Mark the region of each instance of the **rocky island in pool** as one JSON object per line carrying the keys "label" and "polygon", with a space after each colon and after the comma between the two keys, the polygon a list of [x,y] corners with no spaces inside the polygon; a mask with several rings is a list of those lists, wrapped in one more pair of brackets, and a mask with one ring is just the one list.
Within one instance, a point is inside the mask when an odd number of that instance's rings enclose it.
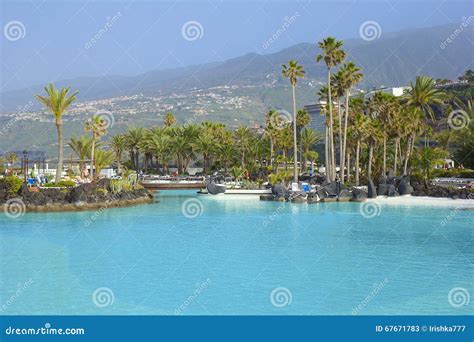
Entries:
{"label": "rocky island in pool", "polygon": [[153,195],[138,184],[130,185],[120,180],[102,179],[96,182],[86,183],[68,187],[37,188],[30,187],[23,185],[18,189],[14,188],[9,182],[0,179],[0,205],[3,205],[5,212],[18,211],[36,212],[59,211],[71,211],[94,210],[104,208],[120,207],[152,203],[153,201]]}

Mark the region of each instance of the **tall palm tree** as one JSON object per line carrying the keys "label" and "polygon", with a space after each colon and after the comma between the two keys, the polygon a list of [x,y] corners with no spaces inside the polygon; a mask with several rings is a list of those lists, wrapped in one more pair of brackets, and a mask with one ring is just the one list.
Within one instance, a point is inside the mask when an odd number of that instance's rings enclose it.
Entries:
{"label": "tall palm tree", "polygon": [[342,76],[342,81],[343,87],[345,91],[345,105],[344,128],[342,148],[341,175],[341,181],[344,182],[345,174],[346,159],[347,149],[347,138],[348,122],[349,114],[350,96],[350,92],[351,88],[361,81],[363,75],[353,62],[349,62],[344,65],[341,70]]}
{"label": "tall palm tree", "polygon": [[240,126],[235,130],[234,134],[235,140],[236,142],[241,155],[241,168],[245,170],[245,162],[246,154],[250,146],[250,141],[251,135],[250,131],[248,127]]}
{"label": "tall palm tree", "polygon": [[301,166],[303,162],[303,153],[301,143],[301,133],[304,128],[308,125],[309,125],[311,121],[311,117],[308,112],[304,109],[300,109],[297,113],[296,124],[297,122],[297,132],[300,143],[299,146],[299,155],[300,157],[299,159]]}
{"label": "tall palm tree", "polygon": [[119,134],[112,137],[111,146],[115,154],[115,159],[117,162],[117,170],[118,174],[121,174],[121,163],[123,151],[125,150],[126,146],[126,139],[125,135],[121,134]]}
{"label": "tall palm tree", "polygon": [[[436,87],[436,82],[431,77],[423,76],[416,76],[415,84],[411,83],[411,88],[407,92],[404,97],[408,105],[422,112],[426,118],[430,117],[433,122],[435,119],[434,113],[432,107],[434,105],[443,105],[446,98],[445,92],[441,89]],[[425,134],[425,147],[428,143],[426,135]]]}
{"label": "tall palm tree", "polygon": [[290,60],[287,65],[282,65],[282,73],[283,77],[288,78],[290,82],[292,88],[293,108],[293,148],[294,156],[293,181],[298,183],[298,175],[297,152],[297,128],[296,122],[297,118],[296,99],[296,87],[298,79],[304,77],[305,72],[302,66],[298,64],[297,60]]}
{"label": "tall palm tree", "polygon": [[139,165],[139,159],[140,151],[139,147],[141,141],[142,142],[145,131],[143,128],[132,128],[128,130],[125,136],[125,141],[126,147],[129,153],[130,157],[131,168],[138,171]]}
{"label": "tall palm tree", "polygon": [[329,148],[331,168],[331,173],[329,176],[329,181],[334,181],[335,177],[335,155],[334,146],[333,123],[332,101],[331,84],[331,69],[342,63],[345,58],[345,52],[342,50],[343,42],[337,40],[333,37],[327,37],[317,44],[322,49],[322,53],[316,57],[316,62],[324,61],[328,70],[327,82],[329,113],[329,130],[328,134],[329,142]]}
{"label": "tall palm tree", "polygon": [[325,173],[326,179],[329,179],[332,172],[331,170],[331,166],[329,154],[329,117],[328,102],[329,104],[328,97],[328,86],[322,86],[318,92],[319,98],[319,102],[321,106],[321,115],[325,115],[325,138],[324,136],[325,142],[324,144],[325,148]]}
{"label": "tall palm tree", "polygon": [[81,135],[79,138],[75,136],[71,137],[68,144],[70,147],[76,154],[79,159],[79,166],[81,174],[81,179],[84,175],[85,167],[85,160],[90,157],[91,150],[92,144],[92,138],[84,135]]}
{"label": "tall palm tree", "polygon": [[275,139],[277,138],[277,134],[278,130],[277,127],[274,127],[275,122],[274,121],[274,116],[279,114],[276,112],[278,111],[272,110],[267,113],[266,118],[266,124],[264,136],[268,138],[270,145],[270,167],[273,167],[273,162],[275,143]]}
{"label": "tall palm tree", "polygon": [[95,152],[96,144],[100,139],[103,135],[107,134],[108,123],[99,115],[95,115],[86,121],[84,129],[87,132],[92,132],[92,136],[91,155],[90,154],[91,160],[91,178],[94,179],[95,157]]}
{"label": "tall palm tree", "polygon": [[63,123],[62,116],[70,106],[76,99],[77,91],[69,95],[70,88],[68,87],[57,90],[51,82],[47,87],[44,88],[46,96],[35,95],[35,98],[41,103],[55,116],[55,124],[57,129],[58,143],[58,162],[55,179],[56,183],[60,182],[63,168],[64,149],[63,128]]}

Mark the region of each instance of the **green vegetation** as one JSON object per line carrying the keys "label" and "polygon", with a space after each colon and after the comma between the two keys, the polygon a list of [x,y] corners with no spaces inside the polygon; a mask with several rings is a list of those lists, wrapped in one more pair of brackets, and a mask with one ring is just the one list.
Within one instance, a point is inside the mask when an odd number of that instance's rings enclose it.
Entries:
{"label": "green vegetation", "polygon": [[10,195],[14,195],[17,194],[21,187],[23,183],[23,181],[19,178],[15,176],[6,176],[8,177],[1,178],[0,181],[0,188],[8,189],[7,190],[7,191]]}
{"label": "green vegetation", "polygon": [[77,185],[76,182],[75,182],[71,180],[62,180],[59,182],[51,183],[47,183],[42,186],[46,187],[73,187]]}
{"label": "green vegetation", "polygon": [[[241,125],[232,129],[222,123],[204,121],[197,125],[191,117],[185,124],[179,125],[173,113],[166,113],[161,127],[135,127],[111,137],[107,143],[101,140],[108,132],[108,124],[102,115],[94,115],[85,123],[85,131],[93,133],[91,137],[72,137],[68,145],[78,156],[82,175],[88,158],[92,163],[92,179],[105,167],[115,162],[122,174],[141,169],[152,173],[169,174],[171,167],[177,167],[177,174],[184,175],[190,165],[202,166],[205,174],[219,170],[240,180],[282,182],[295,181],[306,171],[310,162],[312,168],[319,158],[316,145],[324,139],[325,177],[332,182],[338,177],[342,182],[358,185],[370,178],[377,179],[391,171],[396,175],[413,173],[428,178],[441,173],[435,169],[443,166],[445,158],[454,158],[457,165],[474,168],[474,140],[472,99],[472,71],[468,70],[460,79],[470,90],[466,92],[446,88],[442,80],[438,82],[427,76],[419,76],[403,96],[397,97],[379,91],[365,97],[350,93],[363,78],[362,70],[346,58],[342,42],[333,37],[328,37],[317,43],[322,53],[316,57],[316,63],[323,62],[327,68],[327,83],[318,93],[325,121],[324,138],[310,128],[310,118],[307,112],[297,108],[296,87],[305,73],[303,66],[293,59],[282,67],[281,75],[288,79],[291,87],[292,115],[283,111],[271,110],[266,114],[264,132]],[[59,170],[62,166],[62,115],[74,100],[76,93],[68,96],[69,87],[58,91],[50,84],[46,89],[47,97],[35,96],[56,117],[59,149]],[[125,176],[123,180],[112,180],[114,192],[133,188],[136,183]],[[441,132],[435,133],[434,121],[446,123]]]}
{"label": "green vegetation", "polygon": [[69,87],[60,89],[59,92],[51,83],[45,88],[46,96],[35,95],[36,99],[48,110],[55,115],[55,124],[57,129],[58,141],[58,165],[56,173],[56,183],[60,182],[63,165],[64,152],[63,125],[62,116],[65,112],[76,99],[77,92],[75,92],[69,96]]}

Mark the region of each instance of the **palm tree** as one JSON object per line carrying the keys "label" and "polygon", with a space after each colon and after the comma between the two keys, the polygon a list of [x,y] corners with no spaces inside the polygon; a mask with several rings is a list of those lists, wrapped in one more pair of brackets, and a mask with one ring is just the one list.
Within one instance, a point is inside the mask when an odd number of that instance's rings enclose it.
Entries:
{"label": "palm tree", "polygon": [[307,153],[309,153],[311,148],[318,142],[319,142],[321,138],[320,135],[310,128],[306,128],[301,131],[300,140],[301,138],[301,152],[305,160],[303,165],[307,166],[306,165],[306,161],[309,159],[305,156],[310,156],[314,157],[315,156]]}
{"label": "palm tree", "polygon": [[249,148],[249,146],[251,135],[250,131],[248,127],[241,126],[235,130],[234,134],[235,140],[240,151],[241,157],[241,168],[245,170],[245,163],[246,153]]}
{"label": "palm tree", "polygon": [[165,127],[170,127],[176,123],[176,119],[173,113],[172,112],[168,112],[165,114],[164,123]]}
{"label": "palm tree", "polygon": [[224,168],[224,173],[227,174],[228,172],[229,165],[230,165],[234,162],[236,153],[235,147],[230,144],[222,144],[217,147],[217,155],[219,160],[222,164]]}
{"label": "palm tree", "polygon": [[348,119],[349,115],[350,93],[351,88],[361,81],[363,75],[353,62],[349,62],[344,65],[341,70],[342,84],[345,91],[345,105],[344,128],[342,148],[341,175],[341,181],[344,182],[345,174],[347,142]]}
{"label": "palm tree", "polygon": [[119,134],[112,137],[111,146],[115,154],[115,159],[117,162],[117,173],[121,175],[121,164],[122,154],[126,147],[126,139],[125,135],[121,134]]}
{"label": "palm tree", "polygon": [[[416,76],[415,84],[411,83],[411,87],[404,97],[408,105],[422,112],[426,118],[430,117],[433,122],[436,121],[432,107],[434,105],[443,105],[446,98],[445,92],[439,88],[436,87],[436,83],[432,78],[425,76]],[[428,142],[425,134],[425,145],[426,147]]]}
{"label": "palm tree", "polygon": [[297,118],[296,99],[296,88],[297,82],[299,78],[303,78],[305,72],[302,66],[298,64],[298,62],[294,60],[290,60],[287,65],[282,65],[282,73],[283,77],[288,78],[290,82],[292,88],[293,108],[293,143],[294,161],[293,178],[294,182],[298,182],[298,176],[297,153],[297,128],[296,122]]}
{"label": "palm tree", "polygon": [[69,95],[70,87],[62,88],[58,91],[51,82],[47,87],[44,88],[46,96],[35,95],[35,98],[41,103],[55,116],[55,124],[57,129],[58,141],[58,162],[55,179],[56,183],[60,182],[62,174],[64,153],[63,124],[62,116],[70,106],[76,99],[77,91]]}
{"label": "palm tree", "polygon": [[144,133],[145,132],[143,128],[130,128],[125,136],[125,143],[126,147],[129,152],[130,158],[131,168],[138,171],[139,166],[139,157],[140,151],[139,146],[143,139]]}
{"label": "palm tree", "polygon": [[15,153],[11,152],[7,152],[5,155],[5,159],[10,166],[11,166],[10,171],[11,169],[11,174],[13,174],[14,165],[18,159],[18,157]]}
{"label": "palm tree", "polygon": [[167,133],[167,131],[162,129],[155,129],[149,137],[149,148],[151,152],[155,157],[157,161],[157,170],[159,173],[159,165],[161,164],[164,173],[166,171],[170,158],[171,160],[172,139]]}
{"label": "palm tree", "polygon": [[274,119],[275,115],[278,115],[276,110],[272,110],[267,113],[266,118],[266,124],[264,136],[268,137],[270,145],[270,166],[273,167],[273,162],[275,143],[277,136],[278,129],[273,125],[275,124]]}
{"label": "palm tree", "polygon": [[71,137],[69,143],[70,148],[74,151],[79,159],[79,166],[81,174],[81,179],[84,175],[85,167],[85,160],[90,157],[91,150],[92,144],[92,138],[84,135],[81,135],[79,138],[75,136]]}
{"label": "palm tree", "polygon": [[215,152],[217,147],[217,143],[213,136],[206,132],[204,134],[200,134],[194,142],[192,143],[193,149],[196,152],[202,154],[204,160],[203,167],[203,172],[206,173],[210,165],[211,155]]}
{"label": "palm tree", "polygon": [[114,159],[115,159],[115,155],[113,151],[103,150],[100,149],[96,151],[95,161],[96,175],[98,176],[100,175],[100,171],[106,166],[108,166],[113,163]]}
{"label": "palm tree", "polygon": [[309,125],[311,121],[311,117],[308,112],[304,109],[300,109],[297,113],[296,121],[297,125],[297,133],[300,140],[299,149],[300,156],[299,160],[301,165],[303,161],[303,155],[301,143],[301,133],[304,128],[308,125]]}
{"label": "palm tree", "polygon": [[84,130],[87,132],[92,132],[92,136],[91,155],[90,154],[91,160],[91,178],[94,179],[95,157],[95,152],[96,144],[100,139],[103,135],[107,134],[107,129],[108,125],[106,121],[99,115],[95,115],[86,121]]}
{"label": "palm tree", "polygon": [[335,177],[335,155],[334,146],[333,123],[332,101],[331,86],[331,69],[342,63],[345,58],[345,53],[342,49],[343,42],[337,40],[333,37],[328,37],[319,42],[318,44],[322,51],[322,53],[316,57],[316,62],[324,61],[327,67],[328,71],[327,83],[329,112],[329,130],[328,134],[331,171],[329,178],[330,181],[334,181]]}

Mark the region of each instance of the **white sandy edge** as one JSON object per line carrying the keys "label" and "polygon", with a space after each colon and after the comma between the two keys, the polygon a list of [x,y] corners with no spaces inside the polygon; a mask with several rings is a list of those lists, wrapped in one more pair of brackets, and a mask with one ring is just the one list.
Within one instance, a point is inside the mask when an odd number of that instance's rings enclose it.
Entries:
{"label": "white sandy edge", "polygon": [[474,200],[466,199],[457,199],[445,198],[422,196],[418,196],[404,195],[395,197],[379,196],[374,199],[368,199],[368,201],[376,202],[381,204],[394,205],[418,206],[443,207],[466,208],[470,209],[474,209]]}

